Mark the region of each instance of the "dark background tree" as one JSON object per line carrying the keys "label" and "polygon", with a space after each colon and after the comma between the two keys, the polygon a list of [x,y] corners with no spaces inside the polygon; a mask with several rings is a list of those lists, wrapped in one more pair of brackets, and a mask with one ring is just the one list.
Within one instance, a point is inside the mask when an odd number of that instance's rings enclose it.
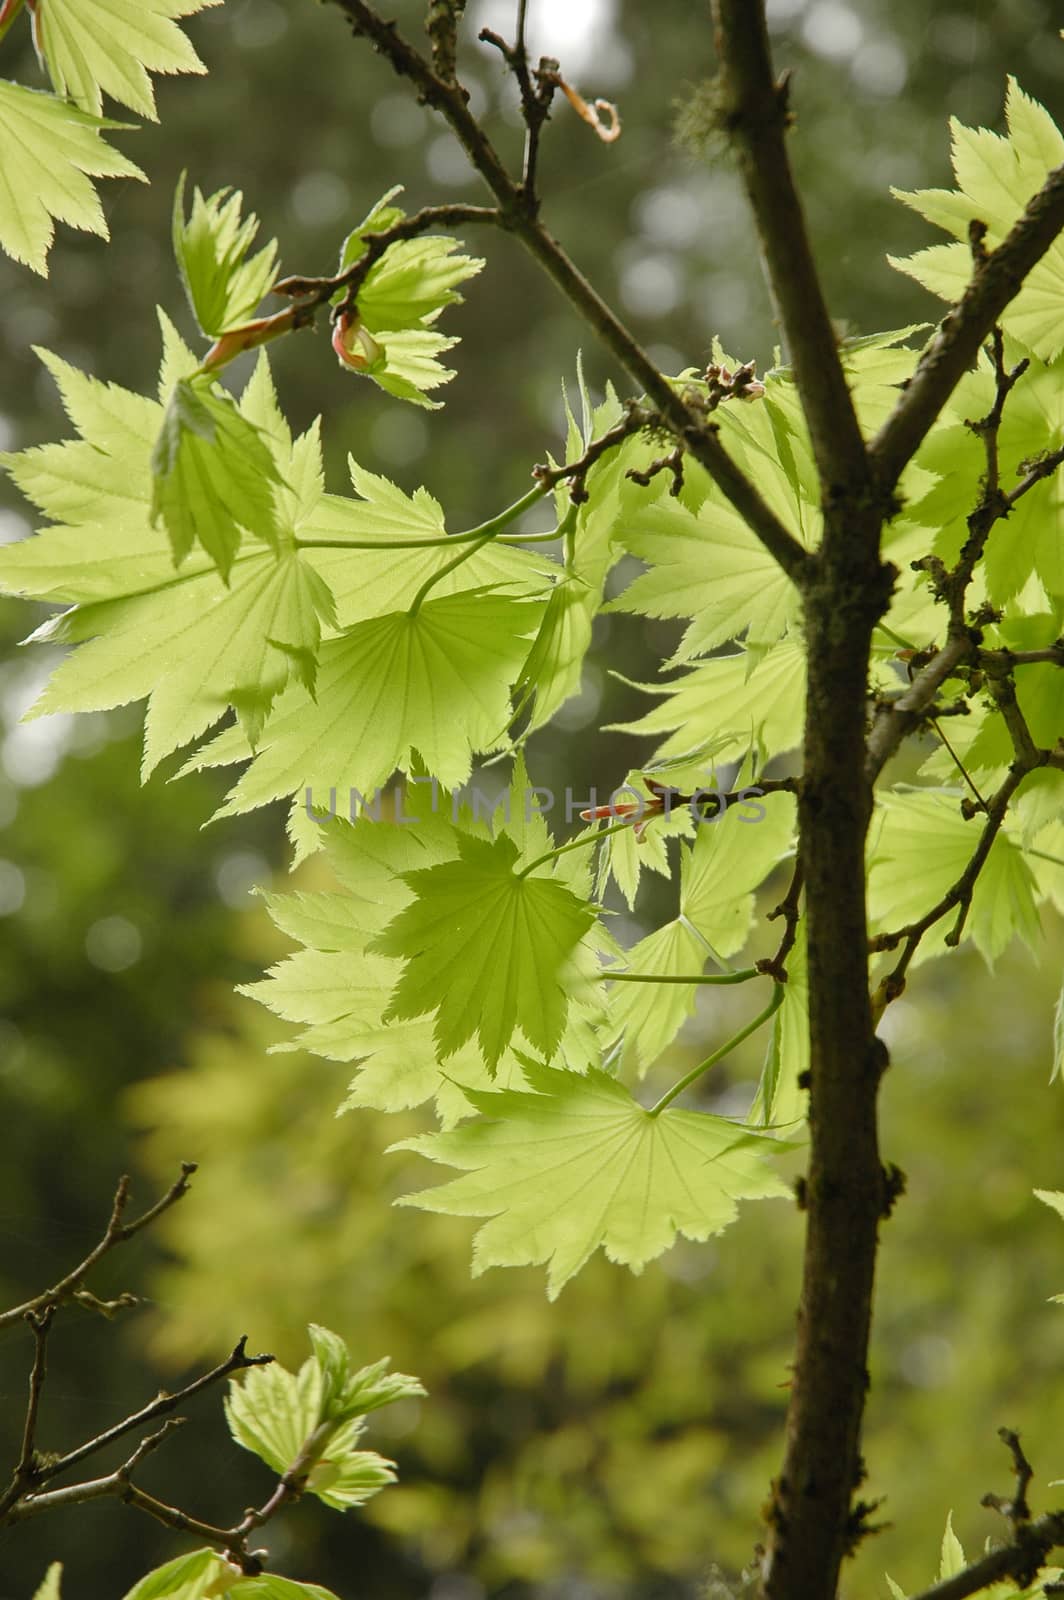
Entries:
{"label": "dark background tree", "polygon": [[[794,1216],[750,1217],[713,1251],[680,1249],[635,1284],[599,1262],[549,1310],[533,1272],[465,1283],[466,1227],[387,1211],[386,1198],[407,1184],[359,1119],[329,1120],[344,1078],[306,1057],[263,1057],[264,1024],[228,993],[276,948],[245,892],[282,861],[275,815],[198,828],[211,807],[209,779],[136,789],[135,716],[14,727],[41,662],[12,654],[4,669],[3,1056],[0,1103],[18,1139],[0,1173],[5,1297],[21,1298],[94,1231],[138,1124],[157,1129],[134,1147],[145,1170],[166,1179],[176,1155],[203,1161],[199,1191],[170,1226],[177,1259],[160,1267],[144,1242],[152,1357],[168,1375],[243,1333],[294,1361],[310,1317],[424,1375],[431,1397],[395,1444],[408,1488],[380,1502],[369,1531],[306,1519],[308,1577],[448,1600],[594,1584],[596,1592],[698,1586],[713,1559],[736,1569],[748,1556],[785,1406],[799,1236]],[[868,1447],[894,1528],[865,1548],[852,1585],[872,1591],[883,1566],[911,1585],[927,1574],[949,1503],[971,1545],[993,1526],[974,1504],[1002,1472],[992,1430],[1002,1420],[1022,1426],[1033,1458],[1049,1463],[1064,1401],[1054,1390],[1060,1314],[1040,1302],[1061,1286],[1054,1218],[1032,1215],[1031,1184],[1059,1185],[1053,1116],[1043,1109],[1053,962],[1039,976],[1007,956],[992,987],[968,954],[927,970],[919,996],[897,1008],[888,1132],[903,1130],[911,1189],[883,1259]],[[235,0],[189,24],[211,76],[159,85],[161,124],[126,142],[153,184],[108,186],[112,244],[62,233],[47,285],[0,263],[6,445],[14,449],[66,431],[56,396],[28,348],[38,341],[104,377],[148,389],[157,357],[153,305],[180,306],[168,244],[170,195],[181,167],[205,190],[237,180],[292,270],[329,270],[336,238],[394,176],[411,202],[480,196],[451,137],[348,35],[334,12],[292,0]],[[674,140],[677,105],[713,67],[705,17],[678,3],[557,9],[569,33],[545,39],[582,89],[618,99],[626,127],[617,145],[601,147],[563,106],[548,129],[542,176],[551,227],[629,314],[664,368],[704,361],[714,333],[732,353],[768,362],[776,338],[736,177],[719,150],[697,155]],[[821,3],[772,8],[779,48],[797,65],[798,167],[832,305],[858,332],[935,317],[934,303],[883,261],[922,240],[922,225],[886,191],[947,182],[946,114],[997,124],[1007,67],[1060,117],[1064,60],[1048,4],[947,10]],[[322,411],[334,483],[347,450],[408,486],[423,480],[470,524],[527,486],[527,467],[559,438],[559,386],[586,335],[509,241],[499,239],[454,323],[464,340],[443,416],[420,418],[339,372],[320,337],[288,341],[277,371],[295,425]],[[28,1596],[51,1555],[65,1556],[88,1594],[113,1594],[174,1546],[121,1507],[87,1507],[69,1527],[17,1529],[2,1544],[0,1596]],[[150,1387],[142,1346],[86,1319],[57,1338],[56,1432]],[[535,747],[575,787],[612,779],[643,752],[630,739],[569,737],[552,726]],[[624,690],[592,660],[582,698],[565,716],[569,735],[624,715]],[[471,46],[468,58],[501,143],[521,139],[495,54]],[[212,1454],[199,1431],[155,1470],[212,1484]],[[610,617],[636,678],[668,629]],[[3,1338],[4,1394],[21,1397],[26,1339]],[[3,71],[32,82],[36,68],[9,34]],[[19,533],[26,511],[5,483],[7,534]],[[10,640],[27,631],[25,607],[4,606]],[[125,1096],[126,1086],[177,1066],[175,1077]],[[592,383],[614,374],[586,347]],[[610,1344],[585,1342],[590,1324],[615,1330]],[[693,1026],[672,1060],[701,1053]],[[414,33],[421,8],[407,2],[397,14]],[[507,23],[483,5],[470,20]]]}

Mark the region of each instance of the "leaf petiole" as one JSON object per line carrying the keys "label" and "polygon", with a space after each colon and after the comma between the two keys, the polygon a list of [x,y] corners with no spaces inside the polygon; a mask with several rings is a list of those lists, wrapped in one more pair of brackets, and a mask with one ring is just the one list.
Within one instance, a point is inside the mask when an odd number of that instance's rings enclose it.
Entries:
{"label": "leaf petiole", "polygon": [[650,1108],[648,1115],[655,1117],[678,1097],[681,1092],[746,1038],[764,1024],[781,1006],[784,996],[784,986],[776,983],[769,1003],[761,1013],[698,1065],[685,1075]]}
{"label": "leaf petiole", "polygon": [[630,819],[627,818],[602,830],[583,834],[572,840],[545,853],[534,860],[517,874],[518,879],[526,877],[538,867],[569,851],[593,844],[632,825]]}
{"label": "leaf petiole", "polygon": [[397,541],[364,541],[341,539],[296,539],[297,548],[316,549],[363,549],[399,552],[411,549],[449,546],[459,543],[473,544],[499,538],[518,544],[555,541],[564,531],[564,523],[555,529],[533,534],[502,535],[502,530],[545,496],[547,489],[537,485],[517,501],[481,525],[457,534]]}
{"label": "leaf petiole", "polygon": [[598,975],[601,981],[619,982],[634,982],[672,984],[735,984],[747,981],[761,975],[757,967],[709,975],[670,975],[646,973],[616,972],[605,970]]}

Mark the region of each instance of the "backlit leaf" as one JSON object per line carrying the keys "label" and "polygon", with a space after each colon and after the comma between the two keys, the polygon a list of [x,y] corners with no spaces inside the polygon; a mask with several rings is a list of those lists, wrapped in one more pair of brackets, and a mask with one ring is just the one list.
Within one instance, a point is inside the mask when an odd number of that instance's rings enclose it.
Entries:
{"label": "backlit leaf", "polygon": [[492,1266],[547,1262],[549,1297],[554,1298],[597,1248],[636,1272],[673,1243],[677,1234],[703,1241],[734,1220],[739,1199],[784,1196],[790,1192],[767,1164],[773,1143],[726,1119],[669,1107],[655,1117],[638,1104],[623,1086],[596,1068],[583,1076],[532,1065],[526,1070],[533,1092],[469,1090],[468,1097],[481,1116],[450,1131],[416,1137],[399,1144],[464,1173],[442,1186],[404,1197],[404,1203],[448,1214],[490,1218],[475,1235],[474,1273]]}

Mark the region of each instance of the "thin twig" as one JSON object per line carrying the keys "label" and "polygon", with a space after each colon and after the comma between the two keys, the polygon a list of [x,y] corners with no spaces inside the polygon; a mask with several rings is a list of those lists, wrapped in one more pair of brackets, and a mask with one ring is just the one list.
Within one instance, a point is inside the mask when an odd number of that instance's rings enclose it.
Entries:
{"label": "thin twig", "polygon": [[250,1367],[271,1364],[275,1358],[269,1354],[247,1355],[245,1334],[238,1342],[231,1353],[223,1362],[173,1394],[163,1393],[139,1411],[128,1416],[99,1435],[40,1468],[37,1474],[37,1481],[46,1481],[67,1470],[126,1434],[138,1430],[181,1406],[203,1390],[236,1372]]}
{"label": "thin twig", "polygon": [[876,719],[868,738],[865,773],[871,783],[908,733],[915,731],[926,717],[940,685],[958,667],[981,658],[978,633],[969,628],[966,610],[968,589],[993,527],[1033,485],[1056,469],[1044,460],[1010,496],[1001,490],[998,444],[1004,408],[1008,397],[1030,364],[1025,358],[1009,371],[1005,366],[1002,330],[993,328],[989,351],[994,367],[995,390],[990,412],[967,426],[983,440],[986,464],[979,500],[967,520],[968,536],[953,568],[948,571],[937,557],[929,556],[913,565],[929,572],[934,593],[950,611],[946,646],[926,663],[909,688],[888,707],[877,707]]}
{"label": "thin twig", "polygon": [[803,873],[801,859],[799,854],[795,860],[791,881],[784,899],[768,914],[768,920],[775,920],[782,916],[785,920],[783,937],[774,955],[757,963],[757,968],[780,983],[787,982],[786,961],[794,945],[800,921],[800,903],[803,884]]}
{"label": "thin twig", "polygon": [[560,482],[568,479],[570,500],[574,505],[587,502],[586,478],[590,470],[603,455],[632,435],[662,424],[655,414],[633,401],[629,401],[624,416],[602,435],[588,443],[582,456],[573,462],[553,467],[538,463],[532,467],[532,475],[539,487],[545,491]]}
{"label": "thin twig", "polygon": [[1030,465],[1022,482],[1006,496],[1010,508],[1041,481],[1050,476],[1064,463],[1064,445],[1055,451],[1049,452]]}
{"label": "thin twig", "polygon": [[845,487],[868,483],[870,476],[867,454],[846,381],[783,138],[789,122],[787,77],[777,82],[772,72],[764,7],[749,0],[714,0],[713,13],[721,68],[722,112],[729,138],[736,151],[790,353],[822,485],[829,499]]}
{"label": "thin twig", "polygon": [[121,1178],[115,1192],[110,1219],[101,1239],[78,1265],[55,1285],[16,1307],[0,1312],[0,1329],[26,1317],[29,1312],[39,1313],[73,1298],[87,1275],[111,1250],[152,1224],[160,1215],[182,1198],[189,1188],[188,1180],[198,1167],[195,1162],[182,1162],[181,1175],[159,1201],[131,1223],[122,1221],[129,1197],[130,1180],[127,1174]]}
{"label": "thin twig", "polygon": [[1008,649],[985,650],[981,649],[977,652],[977,664],[991,671],[1000,666],[1008,670],[1020,665],[1043,663],[1049,663],[1064,667],[1064,639],[1048,647],[1026,651],[1015,651]]}
{"label": "thin twig", "polygon": [[442,81],[454,84],[457,80],[457,27],[465,8],[466,0],[429,0],[425,28],[429,37],[434,69]]}
{"label": "thin twig", "polygon": [[656,475],[668,470],[672,479],[669,492],[672,497],[679,497],[684,485],[683,458],[683,446],[677,446],[668,452],[650,462],[646,469],[629,468],[624,476],[643,487],[648,487]]}
{"label": "thin twig", "polygon": [[1018,1538],[1031,1519],[1030,1507],[1027,1498],[1027,1491],[1034,1474],[1033,1469],[1022,1448],[1019,1435],[1016,1431],[1003,1427],[998,1430],[999,1437],[1008,1449],[1012,1458],[1016,1482],[1013,1494],[1006,1499],[988,1491],[979,1502],[983,1507],[996,1510],[1008,1520],[1014,1539]]}
{"label": "thin twig", "polygon": [[113,1472],[103,1477],[36,1494],[27,1495],[10,1508],[5,1521],[16,1522],[53,1510],[82,1504],[90,1500],[112,1496],[126,1496],[132,1471],[168,1437],[169,1433],[184,1423],[184,1418],[170,1418],[154,1433],[141,1441],[128,1459]]}
{"label": "thin twig", "polygon": [[35,1352],[29,1380],[29,1391],[24,1421],[20,1453],[9,1485],[0,1497],[0,1524],[7,1520],[10,1508],[38,1478],[39,1463],[36,1450],[36,1434],[41,1396],[47,1368],[46,1357],[48,1336],[56,1308],[52,1305],[39,1314],[27,1310],[24,1318],[31,1326],[35,1341]]}
{"label": "thin twig", "polygon": [[987,416],[966,425],[983,441],[986,465],[979,501],[967,519],[968,535],[955,564],[942,582],[942,598],[949,606],[951,634],[960,635],[965,629],[965,608],[967,592],[977,565],[983,556],[988,538],[996,523],[1009,514],[1013,505],[1000,487],[999,437],[1005,404],[1014,387],[1030,366],[1026,357],[1010,370],[1006,369],[1004,358],[1004,340],[1000,327],[994,326],[988,351],[993,365],[995,384],[994,400]]}
{"label": "thin twig", "polygon": [[525,128],[525,143],[522,165],[522,175],[518,188],[523,208],[529,215],[535,215],[540,205],[537,188],[539,146],[543,126],[549,116],[555,90],[559,86],[556,75],[557,61],[543,57],[534,75],[529,69],[526,40],[527,0],[519,0],[515,42],[512,46],[490,28],[483,28],[477,37],[498,49],[512,72],[518,85]]}

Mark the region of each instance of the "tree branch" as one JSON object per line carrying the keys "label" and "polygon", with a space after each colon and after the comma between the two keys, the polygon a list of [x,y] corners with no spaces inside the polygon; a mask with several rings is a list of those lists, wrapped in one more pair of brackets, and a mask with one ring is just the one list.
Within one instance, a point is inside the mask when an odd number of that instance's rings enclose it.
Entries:
{"label": "tree branch", "polygon": [[785,147],[784,135],[789,122],[787,77],[773,79],[764,6],[747,0],[712,0],[718,54],[721,62],[722,114],[730,141],[735,148],[781,318],[825,497],[870,481],[867,453],[845,379]]}
{"label": "tree branch", "polygon": [[960,664],[971,657],[975,648],[967,635],[949,638],[943,649],[935,653],[913,680],[908,689],[888,706],[877,707],[875,719],[867,741],[865,776],[869,784],[873,783],[889,759],[900,746],[905,737],[919,726],[927,710],[933,703],[940,687],[955,671]]}
{"label": "tree branch", "polygon": [[976,848],[960,876],[922,918],[901,928],[873,936],[868,943],[871,952],[891,951],[904,941],[902,957],[892,971],[883,978],[877,990],[877,1009],[899,997],[904,990],[907,969],[924,935],[954,907],[960,907],[957,922],[946,938],[947,946],[959,944],[977,879],[1004,821],[1009,802],[1032,767],[1017,759],[1010,768],[1007,777],[986,806],[987,819]]}
{"label": "tree branch", "polygon": [[784,920],[784,932],[779,946],[773,957],[763,959],[757,963],[758,969],[781,983],[787,981],[786,961],[795,942],[801,917],[800,904],[803,885],[803,872],[800,854],[796,858],[789,887],[784,898],[768,915],[768,920],[775,920],[782,916]]}
{"label": "tree branch", "polygon": [[[990,1493],[983,1496],[981,1505],[998,1511],[1008,1520],[1012,1537],[1010,1544],[990,1552],[980,1560],[915,1596],[912,1600],[965,1600],[1003,1579],[1012,1579],[1020,1589],[1026,1589],[1034,1582],[1053,1548],[1064,1544],[1064,1512],[1051,1512],[1032,1522],[1026,1494],[1034,1472],[1022,1449],[1018,1433],[1001,1427],[997,1433],[1012,1457],[1016,1483],[1012,1496],[1007,1498]],[[1058,1592],[1058,1586],[1046,1589],[1046,1594]]]}
{"label": "tree branch", "polygon": [[185,1194],[189,1187],[188,1179],[196,1171],[197,1163],[182,1162],[181,1175],[159,1201],[131,1223],[122,1221],[129,1197],[130,1181],[128,1174],[122,1177],[116,1189],[110,1218],[103,1236],[81,1263],[51,1288],[23,1303],[0,1313],[0,1329],[26,1317],[30,1313],[40,1313],[73,1298],[87,1275],[111,1250],[150,1225]]}
{"label": "tree branch", "polygon": [[922,355],[911,381],[869,448],[874,467],[883,490],[892,489],[905,466],[920,445],[965,370],[975,362],[979,347],[1038,261],[1045,255],[1064,227],[1064,165],[1054,170],[1001,244],[977,263],[963,298],[945,316],[934,339]]}
{"label": "tree branch", "polygon": [[1019,1541],[992,1551],[956,1574],[912,1596],[912,1600],[964,1600],[1003,1580],[1012,1579],[1021,1587],[1026,1587],[1044,1564],[1050,1551],[1064,1544],[1064,1510],[1045,1514],[1028,1525]]}
{"label": "tree branch", "polygon": [[793,582],[799,582],[809,562],[807,551],[727,454],[713,425],[690,406],[654,365],[644,350],[538,219],[527,210],[520,185],[511,178],[494,147],[471,112],[459,87],[440,80],[427,60],[402,37],[393,22],[384,20],[367,0],[333,0],[351,22],[355,35],[365,35],[400,75],[410,78],[420,99],[444,115],[469,158],[498,201],[500,225],[516,235],[657,410],[680,441],[717,482],[722,491]]}
{"label": "tree branch", "polygon": [[171,1418],[155,1433],[142,1440],[128,1459],[112,1473],[100,1478],[37,1494],[27,1495],[10,1508],[4,1520],[10,1523],[21,1521],[48,1511],[85,1503],[94,1499],[118,1495],[125,1497],[132,1486],[129,1482],[130,1474],[145,1457],[156,1449],[175,1428],[183,1424],[183,1418]]}
{"label": "tree branch", "polygon": [[270,1364],[275,1359],[271,1354],[247,1355],[245,1334],[224,1361],[173,1394],[163,1393],[147,1405],[75,1449],[41,1466],[35,1476],[37,1482],[45,1482],[71,1468],[128,1433],[143,1427],[174,1410],[208,1387],[228,1377],[231,1373],[255,1366]]}

